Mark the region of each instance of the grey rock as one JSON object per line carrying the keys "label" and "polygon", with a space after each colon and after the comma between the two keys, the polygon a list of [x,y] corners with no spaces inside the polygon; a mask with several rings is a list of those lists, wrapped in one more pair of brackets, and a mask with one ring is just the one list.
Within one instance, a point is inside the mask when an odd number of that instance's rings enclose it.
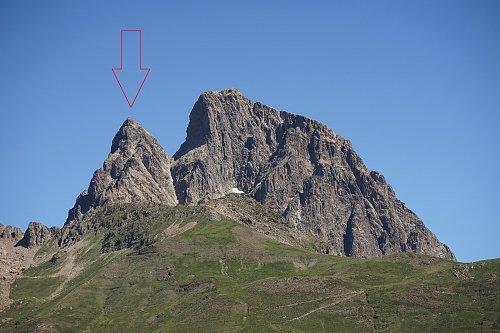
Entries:
{"label": "grey rock", "polygon": [[194,106],[190,116],[186,139],[174,156],[175,161],[172,166],[176,195],[181,203],[198,204],[227,195],[237,188],[248,194],[261,203],[282,214],[291,226],[315,236],[321,251],[331,254],[353,256],[377,256],[411,251],[451,259],[455,258],[450,249],[439,241],[417,216],[401,202],[383,176],[376,172],[368,170],[352,147],[351,143],[320,123],[305,117],[277,110],[246,98],[235,88],[223,91],[203,93]]}
{"label": "grey rock", "polygon": [[55,227],[49,228],[40,223],[36,222],[30,222],[27,229],[22,238],[22,239],[17,242],[16,246],[21,246],[25,248],[32,248],[36,246],[40,246],[46,243],[51,240],[54,240],[58,238],[60,234],[60,230]]}
{"label": "grey rock", "polygon": [[74,208],[70,210],[67,221],[78,220],[85,214],[94,208],[102,206],[108,203],[121,202],[152,202],[176,205],[176,197],[170,172],[170,164],[171,160],[153,137],[132,119],[128,118],[123,124],[113,139],[111,151],[104,163],[103,168],[96,170],[88,188],[81,193],[77,199]]}
{"label": "grey rock", "polygon": [[129,117],[123,124],[113,139],[110,153],[104,163],[102,168],[95,171],[88,188],[79,195],[74,206],[69,212],[62,235],[61,244],[70,242],[83,232],[79,223],[83,218],[97,208],[112,203],[128,203],[145,202],[160,203],[175,206],[177,200],[170,171],[171,159],[165,152],[154,137]]}

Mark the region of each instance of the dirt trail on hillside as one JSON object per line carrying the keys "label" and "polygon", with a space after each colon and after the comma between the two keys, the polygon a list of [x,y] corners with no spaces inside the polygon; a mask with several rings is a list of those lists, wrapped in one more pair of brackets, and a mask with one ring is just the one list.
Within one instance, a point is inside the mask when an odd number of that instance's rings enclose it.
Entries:
{"label": "dirt trail on hillside", "polygon": [[[289,321],[293,321],[302,319],[316,312],[324,309],[341,303],[351,299],[359,295],[364,293],[364,290],[359,290],[346,295],[341,299],[335,301],[321,306],[313,309],[297,317],[295,317],[289,320]],[[290,306],[291,306],[302,304],[306,302],[298,302],[300,303],[291,304]],[[331,297],[327,297],[323,299],[327,299]],[[312,300],[315,301],[317,300]]]}

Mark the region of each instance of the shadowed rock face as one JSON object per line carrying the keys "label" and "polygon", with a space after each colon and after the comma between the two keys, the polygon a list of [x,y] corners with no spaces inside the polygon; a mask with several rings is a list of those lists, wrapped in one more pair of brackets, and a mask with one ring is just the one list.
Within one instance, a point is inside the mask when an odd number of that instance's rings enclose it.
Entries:
{"label": "shadowed rock face", "polygon": [[433,233],[427,229],[420,219],[399,200],[381,174],[368,170],[349,142],[318,122],[299,115],[279,111],[246,98],[235,88],[224,91],[202,93],[191,113],[185,141],[175,155],[172,170],[177,197],[181,203],[197,204],[226,195],[234,188],[238,188],[265,205],[281,213],[296,228],[315,235],[323,252],[340,255],[359,256],[376,256],[409,251],[454,259],[454,255],[447,246],[439,242]]}
{"label": "shadowed rock face", "polygon": [[174,206],[177,201],[170,172],[171,159],[165,152],[153,136],[146,131],[132,119],[128,118],[123,124],[113,139],[110,153],[104,163],[103,167],[95,172],[88,188],[79,195],[74,206],[69,212],[63,233],[62,243],[68,242],[74,230],[69,225],[80,220],[88,213],[106,204],[119,202],[123,203],[144,202],[162,203]]}

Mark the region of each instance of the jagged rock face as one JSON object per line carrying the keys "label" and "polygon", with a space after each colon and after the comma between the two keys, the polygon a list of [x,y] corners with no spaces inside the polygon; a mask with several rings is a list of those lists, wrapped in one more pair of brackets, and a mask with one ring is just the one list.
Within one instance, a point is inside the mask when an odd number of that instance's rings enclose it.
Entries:
{"label": "jagged rock face", "polygon": [[110,153],[104,163],[102,169],[98,169],[94,174],[88,188],[79,195],[74,206],[69,212],[67,220],[64,227],[60,244],[68,244],[74,242],[84,231],[79,223],[87,214],[92,212],[97,208],[110,203],[125,203],[146,202],[161,203],[173,206],[177,204],[177,200],[170,171],[171,159],[165,152],[154,137],[133,120],[128,118],[123,124],[113,139]]}
{"label": "jagged rock face", "polygon": [[39,246],[51,240],[57,239],[60,235],[60,229],[56,228],[57,227],[48,228],[42,224],[37,222],[30,222],[26,231],[24,234],[22,239],[17,242],[16,246],[21,246],[25,248],[32,248],[36,246]]}
{"label": "jagged rock face", "polygon": [[175,155],[172,170],[177,197],[181,203],[196,204],[228,194],[236,187],[265,205],[283,214],[292,225],[317,237],[323,252],[340,255],[361,256],[375,256],[409,251],[447,258],[455,258],[447,246],[439,242],[416,215],[397,199],[392,189],[378,172],[369,171],[352,148],[351,143],[320,123],[305,117],[275,110],[260,103],[255,103],[244,97],[235,89],[218,92],[207,92],[201,95],[191,112],[186,140]]}
{"label": "jagged rock face", "polygon": [[191,112],[186,141],[182,144],[178,152],[174,155],[175,163],[172,170],[175,178],[175,185],[177,194],[181,203],[199,203],[223,196],[231,192],[232,188],[238,188],[248,193],[255,185],[259,172],[267,163],[268,158],[276,150],[278,146],[273,129],[278,127],[282,121],[278,113],[265,105],[254,103],[242,97],[236,89],[222,92],[210,92],[202,94]]}
{"label": "jagged rock face", "polygon": [[77,199],[74,208],[70,210],[67,221],[80,220],[86,213],[95,208],[109,203],[120,202],[150,202],[176,205],[176,197],[170,172],[171,159],[152,136],[133,120],[129,118],[123,124],[114,138],[112,144],[111,151],[102,168],[95,172],[87,190],[83,191]]}
{"label": "jagged rock face", "polygon": [[11,226],[4,226],[0,224],[0,239],[1,239],[5,242],[10,242],[17,243],[23,237],[23,233],[21,229],[17,227]]}

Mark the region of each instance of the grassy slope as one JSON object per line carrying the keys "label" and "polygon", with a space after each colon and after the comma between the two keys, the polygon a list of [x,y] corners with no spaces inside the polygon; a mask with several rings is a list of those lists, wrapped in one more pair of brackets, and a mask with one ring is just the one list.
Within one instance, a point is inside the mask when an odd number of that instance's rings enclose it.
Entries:
{"label": "grassy slope", "polygon": [[[61,293],[53,293],[65,279],[54,275],[62,263],[46,263],[28,270],[13,286],[11,294],[16,303],[0,314],[0,332],[274,332],[367,332],[371,331],[406,332],[491,332],[500,330],[500,259],[470,264],[460,264],[426,256],[414,255],[368,259],[334,257],[280,244],[253,230],[199,207],[166,207],[118,206],[106,211],[97,218],[110,224],[115,233],[107,235],[107,244],[123,244],[120,240],[124,234],[147,235],[136,238],[134,247],[101,254],[103,234],[86,236],[87,246],[81,249],[76,258],[77,264],[85,268],[77,277],[63,285]],[[195,227],[177,235],[161,232],[174,223],[180,226],[196,221]],[[152,245],[147,241],[138,246],[141,239],[156,240]]]}

